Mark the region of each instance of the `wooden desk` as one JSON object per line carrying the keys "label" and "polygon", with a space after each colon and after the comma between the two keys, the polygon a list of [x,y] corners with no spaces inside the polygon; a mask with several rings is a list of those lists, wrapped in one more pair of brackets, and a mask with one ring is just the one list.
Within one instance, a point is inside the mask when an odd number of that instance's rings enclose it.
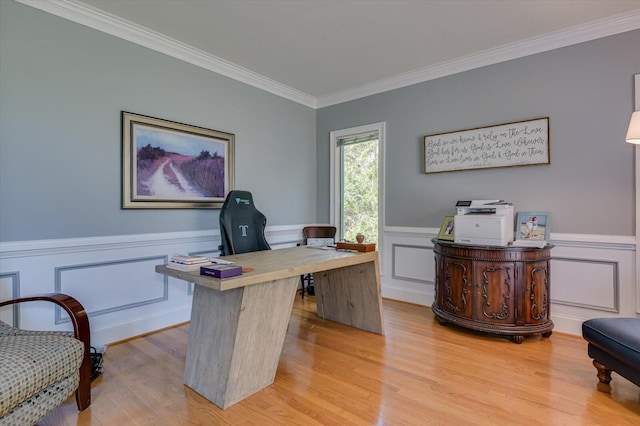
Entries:
{"label": "wooden desk", "polygon": [[196,284],[194,290],[189,337],[185,366],[184,383],[220,407],[224,409],[273,383],[283,345],[293,303],[302,274],[313,273],[318,316],[378,334],[384,334],[378,252],[351,253],[300,246],[292,248],[256,252],[224,257],[252,271],[241,276],[222,280],[203,276],[196,272],[183,272],[160,265],[156,266],[157,272]]}

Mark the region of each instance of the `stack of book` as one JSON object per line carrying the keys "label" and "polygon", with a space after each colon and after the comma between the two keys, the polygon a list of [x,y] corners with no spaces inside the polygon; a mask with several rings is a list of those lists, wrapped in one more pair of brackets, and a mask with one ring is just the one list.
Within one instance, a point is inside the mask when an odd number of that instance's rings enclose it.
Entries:
{"label": "stack of book", "polygon": [[185,271],[199,271],[201,266],[211,265],[212,263],[210,259],[206,257],[202,256],[191,256],[175,254],[170,257],[167,267],[178,270]]}

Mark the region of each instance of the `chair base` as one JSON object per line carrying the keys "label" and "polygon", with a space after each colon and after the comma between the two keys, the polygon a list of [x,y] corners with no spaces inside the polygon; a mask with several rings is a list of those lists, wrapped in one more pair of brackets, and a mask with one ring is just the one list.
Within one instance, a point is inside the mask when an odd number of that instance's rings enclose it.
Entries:
{"label": "chair base", "polygon": [[306,292],[308,296],[315,296],[315,289],[313,281],[313,274],[307,274],[299,276],[301,281],[300,288],[300,293],[303,300]]}

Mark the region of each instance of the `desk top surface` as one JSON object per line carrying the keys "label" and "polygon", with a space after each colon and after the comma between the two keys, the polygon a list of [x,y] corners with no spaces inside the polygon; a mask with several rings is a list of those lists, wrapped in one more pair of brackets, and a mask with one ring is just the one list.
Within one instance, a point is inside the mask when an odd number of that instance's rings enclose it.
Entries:
{"label": "desk top surface", "polygon": [[357,253],[340,251],[332,249],[328,250],[311,246],[300,246],[288,248],[254,252],[236,255],[225,256],[224,259],[231,261],[244,268],[250,268],[252,272],[245,272],[240,276],[224,279],[219,279],[200,275],[199,271],[181,271],[169,268],[165,265],[156,265],[156,272],[218,290],[226,290],[295,276],[370,262],[375,262],[377,270],[378,252]]}

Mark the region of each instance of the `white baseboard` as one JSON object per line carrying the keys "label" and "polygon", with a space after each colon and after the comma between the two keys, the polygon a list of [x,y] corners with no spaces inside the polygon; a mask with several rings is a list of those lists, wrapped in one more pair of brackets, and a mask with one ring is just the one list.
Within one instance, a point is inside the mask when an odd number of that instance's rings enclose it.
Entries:
{"label": "white baseboard", "polygon": [[125,322],[111,324],[100,327],[92,328],[91,333],[92,346],[99,347],[131,338],[190,321],[191,306],[188,307],[171,311],[166,311],[159,315],[150,315],[143,317],[131,318]]}

